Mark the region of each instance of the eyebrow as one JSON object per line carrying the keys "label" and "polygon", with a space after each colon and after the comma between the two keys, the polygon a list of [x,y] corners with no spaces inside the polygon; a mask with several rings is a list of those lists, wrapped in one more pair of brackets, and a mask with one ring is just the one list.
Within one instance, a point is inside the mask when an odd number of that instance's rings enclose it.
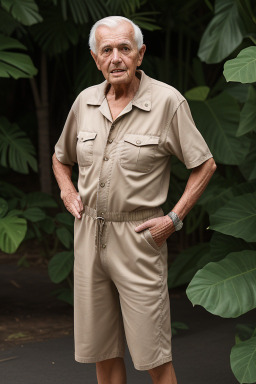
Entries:
{"label": "eyebrow", "polygon": [[[131,43],[126,41],[127,42],[124,41],[120,43],[119,42],[118,46],[122,46],[127,45],[131,46],[132,44]],[[107,45],[103,45],[103,46],[99,48],[102,50],[106,48],[110,48],[111,46],[111,44],[105,44]]]}

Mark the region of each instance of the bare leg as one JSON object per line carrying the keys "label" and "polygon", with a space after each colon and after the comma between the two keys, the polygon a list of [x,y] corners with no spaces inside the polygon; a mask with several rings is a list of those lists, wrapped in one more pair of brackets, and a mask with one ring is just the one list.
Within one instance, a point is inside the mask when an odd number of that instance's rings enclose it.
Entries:
{"label": "bare leg", "polygon": [[99,362],[96,363],[96,372],[97,376],[98,384],[126,384],[126,371],[124,361],[124,359],[120,357],[116,357]]}
{"label": "bare leg", "polygon": [[153,381],[153,384],[177,384],[177,381],[175,373],[172,362],[171,361],[151,369],[148,371]]}

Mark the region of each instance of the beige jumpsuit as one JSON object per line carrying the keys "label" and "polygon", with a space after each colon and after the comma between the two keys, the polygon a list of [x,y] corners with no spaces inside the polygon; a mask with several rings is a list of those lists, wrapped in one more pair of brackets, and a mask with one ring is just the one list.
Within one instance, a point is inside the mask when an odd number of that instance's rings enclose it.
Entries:
{"label": "beige jumpsuit", "polygon": [[166,201],[169,185],[171,156],[175,155],[190,169],[213,157],[203,138],[195,126],[186,100],[175,88],[147,76],[143,71],[139,70],[135,73],[140,79],[140,86],[133,99],[113,122],[105,95],[109,87],[107,81],[84,90],[78,95],[69,113],[61,135],[55,147],[56,158],[64,164],[74,165],[78,161],[79,169],[78,189],[85,209],[81,219],[75,219],[74,228],[74,312],[75,360],[84,363],[96,362],[110,358],[124,356],[124,343],[125,337],[135,368],[139,370],[147,370],[172,360],[170,308],[167,281],[167,244],[158,247],[148,229],[138,233],[133,228],[151,218],[164,215],[160,206]]}

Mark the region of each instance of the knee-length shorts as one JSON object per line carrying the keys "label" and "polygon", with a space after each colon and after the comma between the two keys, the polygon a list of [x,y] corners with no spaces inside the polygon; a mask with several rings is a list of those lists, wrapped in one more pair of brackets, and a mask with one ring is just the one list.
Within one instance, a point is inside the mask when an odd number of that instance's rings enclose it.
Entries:
{"label": "knee-length shorts", "polygon": [[83,214],[81,219],[75,219],[74,230],[75,245],[74,278],[74,327],[75,361],[82,363],[92,363],[116,357],[124,357],[125,349],[125,337],[135,369],[140,370],[147,370],[172,360],[171,341],[171,327],[170,308],[167,281],[167,246],[166,242],[160,247],[156,244],[148,229],[138,233],[133,228],[149,219],[163,215],[163,211],[159,208],[146,218],[138,220],[136,214],[134,220],[124,221],[105,221],[99,243],[95,245],[95,237],[97,222],[91,215]]}

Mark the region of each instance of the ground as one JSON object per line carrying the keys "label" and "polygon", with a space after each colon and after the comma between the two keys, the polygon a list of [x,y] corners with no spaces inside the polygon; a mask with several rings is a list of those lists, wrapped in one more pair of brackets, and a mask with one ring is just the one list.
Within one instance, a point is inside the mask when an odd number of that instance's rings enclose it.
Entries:
{"label": "ground", "polygon": [[73,307],[57,299],[52,293],[58,286],[51,282],[48,276],[47,268],[47,264],[41,261],[39,262],[38,251],[32,243],[31,246],[26,252],[27,259],[30,264],[30,267],[18,267],[17,263],[21,256],[20,252],[11,255],[0,253],[0,298],[1,302],[0,323],[0,349],[4,350],[14,345],[18,345],[32,341],[39,341],[71,334],[73,333]]}

